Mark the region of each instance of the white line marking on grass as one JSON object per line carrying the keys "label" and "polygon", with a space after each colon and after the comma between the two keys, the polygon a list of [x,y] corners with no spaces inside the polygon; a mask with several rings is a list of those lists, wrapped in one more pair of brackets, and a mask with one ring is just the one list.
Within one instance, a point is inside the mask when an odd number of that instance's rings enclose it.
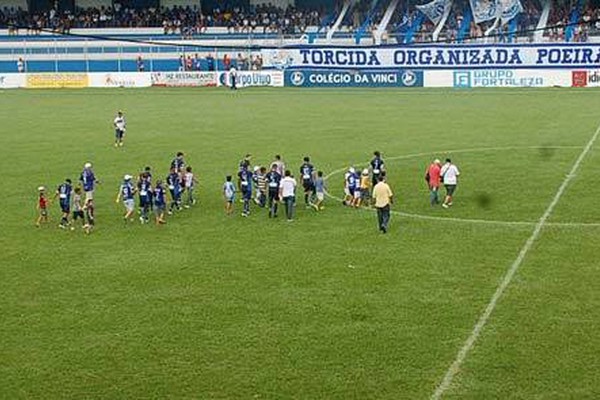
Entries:
{"label": "white line marking on grass", "polygon": [[456,358],[450,366],[441,382],[431,397],[432,400],[439,400],[451,385],[454,378],[458,373],[465,359],[477,340],[504,292],[511,282],[513,278],[532,246],[539,236],[547,220],[562,196],[566,188],[574,177],[582,162],[593,146],[600,133],[600,124],[594,134],[580,154],[569,173],[563,181],[556,194],[536,225],[531,235],[524,244],[517,257],[508,270],[484,311],[475,325],[471,333],[457,354]]}

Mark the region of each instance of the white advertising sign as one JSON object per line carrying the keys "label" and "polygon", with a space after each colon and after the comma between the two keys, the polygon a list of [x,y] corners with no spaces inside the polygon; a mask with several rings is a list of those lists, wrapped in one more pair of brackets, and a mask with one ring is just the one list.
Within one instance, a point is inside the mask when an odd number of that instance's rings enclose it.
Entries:
{"label": "white advertising sign", "polygon": [[136,72],[108,72],[104,73],[89,73],[89,87],[147,87],[151,86],[151,80],[150,73]]}
{"label": "white advertising sign", "polygon": [[151,74],[152,84],[154,86],[183,87],[194,87],[217,86],[217,73],[213,72],[155,72]]}
{"label": "white advertising sign", "polygon": [[21,88],[26,87],[26,74],[12,73],[7,73],[5,74],[0,74],[0,89]]}

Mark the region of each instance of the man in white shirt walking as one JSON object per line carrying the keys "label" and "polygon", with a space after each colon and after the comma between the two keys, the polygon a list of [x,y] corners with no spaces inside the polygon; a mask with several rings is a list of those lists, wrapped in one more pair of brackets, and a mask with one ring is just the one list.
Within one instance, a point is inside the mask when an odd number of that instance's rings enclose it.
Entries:
{"label": "man in white shirt walking", "polygon": [[285,177],[281,180],[280,185],[280,197],[283,201],[285,206],[287,221],[293,221],[294,208],[295,204],[295,193],[297,184],[295,180],[291,175],[291,171],[287,170],[285,172]]}
{"label": "man in white shirt walking", "polygon": [[456,165],[452,164],[451,159],[447,158],[441,170],[441,174],[446,191],[446,196],[442,205],[443,208],[449,208],[453,203],[453,195],[456,189],[458,178],[460,173]]}

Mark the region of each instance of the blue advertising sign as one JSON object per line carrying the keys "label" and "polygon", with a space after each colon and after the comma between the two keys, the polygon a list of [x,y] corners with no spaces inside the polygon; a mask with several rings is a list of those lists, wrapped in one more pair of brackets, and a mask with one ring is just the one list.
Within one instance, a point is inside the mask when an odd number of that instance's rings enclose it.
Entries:
{"label": "blue advertising sign", "polygon": [[285,71],[284,80],[285,86],[306,87],[423,87],[423,72],[410,70],[329,70],[307,69],[290,69]]}

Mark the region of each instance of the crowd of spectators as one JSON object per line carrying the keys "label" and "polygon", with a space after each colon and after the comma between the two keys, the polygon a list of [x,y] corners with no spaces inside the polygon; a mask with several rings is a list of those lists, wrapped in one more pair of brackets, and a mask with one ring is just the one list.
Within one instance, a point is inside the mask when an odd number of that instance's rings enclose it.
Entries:
{"label": "crowd of spectators", "polygon": [[[25,33],[38,35],[43,29],[66,33],[72,28],[94,28],[115,27],[124,28],[147,27],[161,27],[165,35],[176,35],[187,38],[204,33],[210,27],[226,28],[227,32],[244,34],[257,33],[303,34],[308,26],[320,26],[333,23],[324,16],[329,13],[334,14],[334,10],[306,10],[290,7],[283,9],[270,4],[250,7],[215,8],[204,12],[198,7],[165,7],[137,9],[125,6],[115,0],[112,7],[105,7],[57,11],[53,9],[46,12],[30,13],[14,8],[4,8],[0,10],[0,26],[9,26],[9,34]],[[362,0],[355,3],[343,23],[353,33],[362,27],[367,35],[373,31],[385,12],[386,2],[378,2],[374,9],[372,0]],[[554,0],[552,6],[545,34],[551,42],[565,40],[566,26],[572,23],[572,7],[564,2]],[[579,25],[574,27],[572,41],[586,41],[589,33],[600,33],[600,7],[594,7],[596,0],[590,0],[578,16]],[[520,35],[531,38],[543,11],[539,0],[521,0],[524,10],[516,19],[516,32],[526,32]],[[410,30],[419,13],[416,8],[400,3],[388,27],[389,34],[402,37]],[[464,19],[464,13],[470,11],[466,1],[453,1],[453,8],[439,39],[449,42],[455,42]],[[431,42],[434,25],[425,18],[419,29],[412,33],[415,42]],[[482,37],[493,21],[478,24],[471,23],[466,32],[467,37],[475,38]],[[510,27],[502,24],[495,32],[495,38],[500,41],[507,40]]]}
{"label": "crowd of spectators", "polygon": [[0,9],[0,26],[8,26],[10,33],[18,34],[20,30],[26,30],[28,34],[39,34],[43,29],[66,33],[72,28],[119,28],[162,27],[165,34],[180,35],[186,37],[205,32],[208,27],[225,27],[229,33],[264,33],[268,32],[286,34],[303,33],[307,26],[321,25],[321,16],[318,10],[303,10],[292,7],[284,9],[267,4],[248,8],[236,7],[229,9],[216,8],[209,12],[204,12],[198,7],[166,7],[137,9],[124,6],[115,1],[112,7],[91,8],[59,11],[52,9],[45,12],[29,13],[21,9],[9,8]]}

